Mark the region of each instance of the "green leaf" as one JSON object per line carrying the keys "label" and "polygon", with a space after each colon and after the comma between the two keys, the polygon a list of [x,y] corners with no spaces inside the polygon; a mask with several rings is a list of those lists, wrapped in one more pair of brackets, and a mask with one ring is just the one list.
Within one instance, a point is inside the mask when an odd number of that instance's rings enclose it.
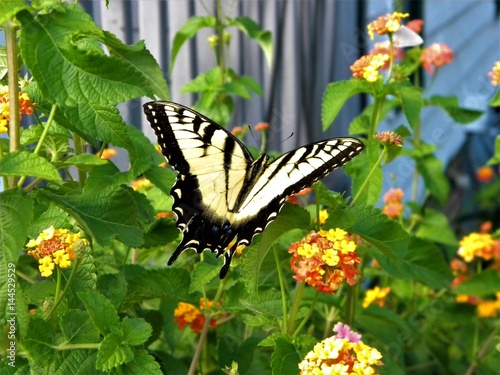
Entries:
{"label": "green leaf", "polygon": [[91,102],[103,105],[120,103],[131,99],[143,96],[153,96],[153,92],[143,83],[143,77],[127,63],[116,57],[93,51],[79,49],[78,39],[89,38],[102,42],[105,36],[91,18],[83,9],[75,4],[64,3],[59,7],[55,8],[50,12],[38,15],[35,20],[28,11],[21,11],[17,17],[22,25],[22,31],[20,39],[20,50],[26,65],[32,74],[44,96],[51,102],[64,106],[73,106],[77,104]]}
{"label": "green leaf", "polygon": [[449,196],[449,192],[450,188],[449,183],[443,171],[442,162],[433,155],[428,155],[424,157],[418,158],[417,157],[416,164],[417,169],[421,175],[429,192],[438,199],[441,204],[445,204]]}
{"label": "green leaf", "polygon": [[[26,243],[27,237],[27,232],[33,218],[34,203],[22,190],[8,190],[0,193],[0,288],[3,292],[0,297],[0,320],[17,310],[17,299],[21,302],[21,296],[16,296],[16,306],[9,302],[9,295],[13,289],[7,285],[12,283],[10,279],[15,278],[15,269],[20,251]],[[21,294],[20,286],[18,286],[17,294]]]}
{"label": "green leaf", "polygon": [[427,240],[446,245],[457,246],[458,242],[456,237],[450,225],[446,216],[437,211],[427,208],[419,224],[418,230],[416,232],[416,236]]}
{"label": "green leaf", "polygon": [[51,366],[50,374],[57,375],[71,374],[74,375],[103,375],[105,374],[95,369],[96,358],[98,353],[94,350],[62,350],[57,352],[54,362]]}
{"label": "green leaf", "polygon": [[495,107],[500,107],[500,90],[498,90],[496,94],[491,100],[489,103],[490,106]]}
{"label": "green leaf", "polygon": [[133,360],[126,363],[122,365],[117,369],[117,373],[121,375],[134,375],[138,374],[145,375],[160,375],[164,374],[161,370],[160,366],[153,356],[148,354],[148,352],[144,350],[135,351]]}
{"label": "green leaf", "polygon": [[296,228],[308,228],[310,224],[310,215],[306,210],[296,205],[287,204],[286,203],[276,220],[271,223],[264,232],[254,239],[254,243],[243,251],[242,262],[241,269],[245,279],[245,283],[249,291],[256,291],[258,284],[258,277],[261,266],[271,246],[284,234]]}
{"label": "green leaf", "polygon": [[444,110],[452,119],[458,123],[462,124],[466,124],[474,121],[483,115],[483,111],[471,110],[460,107],[458,98],[456,97],[434,96],[427,100],[426,105],[432,105],[437,106]]}
{"label": "green leaf", "polygon": [[110,55],[117,57],[122,61],[126,63],[135,71],[137,75],[141,77],[144,85],[148,87],[157,97],[163,100],[168,100],[170,96],[166,80],[158,63],[148,50],[146,49],[144,41],[140,41],[130,46],[123,44],[116,36],[109,32],[104,31],[104,43],[110,51]]}
{"label": "green leaf", "polygon": [[380,209],[369,206],[358,206],[346,209],[339,207],[328,211],[330,216],[326,221],[325,226],[333,228],[342,228],[350,233],[357,234],[380,250],[390,262],[394,261],[398,259],[403,259],[407,253],[408,249],[409,238],[408,234],[398,222],[389,219],[386,215],[382,214]]}
{"label": "green leaf", "polygon": [[202,292],[208,283],[215,279],[219,275],[220,269],[219,265],[215,264],[210,264],[206,262],[200,262],[196,264],[192,273],[192,279],[190,285],[189,292],[192,293],[198,291]]}
{"label": "green leaf", "polygon": [[495,153],[491,159],[489,161],[488,159],[487,165],[492,165],[499,164],[500,162],[500,135],[497,135],[495,141]]}
{"label": "green leaf", "polygon": [[[8,21],[16,15],[19,11],[30,9],[30,7],[25,1],[21,0],[11,0],[7,1],[0,1],[0,25],[4,25],[4,23]],[[0,79],[2,78],[0,75]]]}
{"label": "green leaf", "polygon": [[40,318],[36,317],[30,321],[27,335],[23,342],[23,346],[27,352],[30,359],[39,366],[45,366],[54,360],[55,351],[51,348],[56,345],[56,338],[54,329],[50,323]]}
{"label": "green leaf", "polygon": [[255,21],[248,17],[237,17],[229,22],[230,25],[238,27],[238,28],[252,39],[258,42],[265,55],[269,67],[271,67],[273,62],[273,51],[272,34],[270,31],[264,30]]}
{"label": "green leaf", "polygon": [[[357,204],[364,204],[375,205],[382,193],[383,173],[381,165],[376,166],[372,174],[371,170],[376,164],[379,157],[379,146],[373,142],[371,144],[367,144],[365,150],[343,167],[343,168],[352,180],[352,193],[357,199]],[[370,177],[369,183],[363,186],[364,182]],[[363,191],[359,194],[361,187],[363,187]]]}
{"label": "green leaf", "polygon": [[69,217],[66,212],[65,212],[57,206],[53,204],[49,204],[47,208],[38,203],[37,208],[44,207],[43,212],[38,212],[38,215],[33,222],[29,227],[28,233],[29,237],[34,239],[44,230],[52,226],[55,228],[69,228]]}
{"label": "green leaf", "polygon": [[119,318],[116,309],[106,297],[96,291],[87,291],[83,292],[79,292],[78,297],[82,300],[89,315],[94,325],[102,335],[107,335],[111,333],[113,327],[118,327],[119,323]]}
{"label": "green leaf", "polygon": [[124,317],[122,324],[122,328],[124,336],[124,340],[131,346],[137,346],[142,344],[146,342],[152,333],[152,329],[151,325],[141,318],[134,318]]}
{"label": "green leaf", "polygon": [[166,195],[170,196],[170,191],[176,179],[176,173],[171,170],[172,169],[154,166],[144,172],[144,177],[150,181],[157,187]]}
{"label": "green leaf", "polygon": [[69,310],[61,316],[59,324],[62,331],[67,342],[72,344],[83,343],[98,343],[100,340],[100,333],[86,312],[82,310],[72,309],[74,310]]}
{"label": "green leaf", "polygon": [[102,341],[98,352],[96,364],[96,368],[103,371],[108,371],[123,364],[131,361],[134,357],[132,349],[127,345],[122,345],[123,337],[117,333],[110,333]]}
{"label": "green leaf", "polygon": [[[97,282],[96,268],[94,263],[94,259],[91,250],[87,247],[84,254],[74,275],[73,281],[70,285],[70,289],[76,299],[76,294],[81,291],[93,290],[96,288]],[[65,269],[63,272],[64,277],[69,278],[72,272],[72,269]]]}
{"label": "green leaf", "polygon": [[362,114],[354,118],[349,127],[349,135],[366,134],[368,134],[370,127],[370,117],[365,114]]}
{"label": "green leaf", "polygon": [[421,111],[423,107],[424,102],[423,102],[421,89],[412,86],[399,84],[393,84],[391,86],[392,92],[399,98],[404,113],[411,128],[415,130],[420,127],[420,117]]}
{"label": "green leaf", "polygon": [[136,247],[141,245],[143,241],[143,232],[139,225],[139,208],[134,198],[132,189],[124,186],[113,186],[109,187],[104,187],[79,194],[60,195],[48,190],[39,191],[47,197],[73,217],[98,243],[104,246],[111,244],[112,240],[115,238],[130,246]]}
{"label": "green leaf", "polygon": [[346,101],[353,96],[360,93],[372,93],[372,86],[369,82],[352,79],[347,81],[341,81],[330,83],[327,87],[322,100],[322,118],[323,130],[327,130],[333,122],[340,111],[343,108]]}
{"label": "green leaf", "polygon": [[[3,80],[5,76],[6,76],[8,71],[7,64],[7,56],[6,47],[2,46],[0,46],[0,80]],[[2,14],[1,11],[0,14]],[[0,6],[1,8],[1,4]]]}
{"label": "green leaf", "polygon": [[458,294],[462,294],[478,296],[485,296],[492,295],[496,293],[500,290],[500,279],[499,275],[498,270],[491,269],[483,271],[479,274],[473,276],[458,285],[454,289],[454,293]]}
{"label": "green leaf", "polygon": [[144,239],[144,243],[141,248],[150,248],[158,246],[164,246],[170,243],[178,238],[180,233],[174,221],[170,219],[160,218],[162,219],[155,220],[151,226],[145,234]]}
{"label": "green leaf", "polygon": [[62,180],[56,168],[44,158],[28,151],[21,150],[5,155],[0,161],[0,175],[7,176],[31,176],[50,181],[62,181]]}
{"label": "green leaf", "polygon": [[442,253],[438,247],[432,243],[415,237],[411,237],[407,253],[404,258],[394,261],[374,252],[373,254],[384,270],[390,275],[395,278],[417,280],[428,285],[433,288],[439,289],[448,288],[452,279],[451,271]]}
{"label": "green leaf", "polygon": [[276,346],[271,358],[271,366],[273,375],[279,375],[283,374],[292,375],[301,373],[298,367],[298,363],[303,359],[299,355],[294,345],[290,341],[282,339],[278,339],[276,342]]}
{"label": "green leaf", "polygon": [[148,299],[155,298],[164,298],[177,299],[182,297],[186,298],[189,294],[188,290],[190,282],[190,277],[188,272],[182,269],[176,268],[166,268],[154,270],[147,270],[140,266],[136,265],[130,265],[123,268],[123,272],[128,285],[128,291],[127,298],[123,305],[126,306]]}
{"label": "green leaf", "polygon": [[189,18],[185,24],[178,30],[174,37],[172,45],[170,63],[170,73],[173,69],[174,63],[181,48],[184,43],[188,40],[194,37],[197,31],[205,27],[216,27],[216,21],[215,17],[211,16],[202,17],[198,16],[194,16]]}
{"label": "green leaf", "polygon": [[74,155],[68,158],[59,164],[62,166],[67,166],[65,167],[73,166],[86,172],[92,171],[95,167],[103,165],[108,163],[108,161],[101,158],[95,155],[91,154],[77,154],[79,155]]}

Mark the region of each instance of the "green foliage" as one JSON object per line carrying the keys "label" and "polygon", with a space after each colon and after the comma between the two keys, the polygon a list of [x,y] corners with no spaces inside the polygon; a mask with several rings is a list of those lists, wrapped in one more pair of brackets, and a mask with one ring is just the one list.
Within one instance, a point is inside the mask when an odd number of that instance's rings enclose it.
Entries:
{"label": "green foliage", "polygon": [[[421,111],[427,106],[438,106],[457,124],[475,121],[481,113],[460,107],[458,98],[437,96],[429,98],[407,78],[421,67],[419,46],[408,51],[406,60],[372,83],[360,78],[330,83],[325,91],[322,106],[322,128],[328,129],[348,100],[359,93],[370,96],[370,104],[350,123],[349,134],[361,136],[366,149],[344,168],[352,182],[352,196],[335,193],[319,182],[314,188],[315,205],[307,205],[310,196],[296,197],[300,204],[285,204],[279,216],[234,259],[226,279],[218,279],[222,260],[211,253],[186,252],[169,268],[166,261],[182,238],[174,219],[170,190],[177,176],[142,132],[124,122],[116,105],[145,96],[168,99],[168,88],[159,66],[142,41],[128,47],[114,35],[102,29],[78,5],[51,0],[27,2],[17,0],[0,3],[1,27],[19,26],[18,39],[8,40],[20,47],[20,56],[8,56],[6,48],[0,48],[0,81],[7,84],[6,75],[15,60],[34,77],[22,83],[23,91],[35,104],[36,123],[23,131],[14,115],[8,127],[18,131],[19,144],[0,139],[0,174],[6,191],[0,192],[0,289],[7,292],[0,295],[0,346],[6,353],[12,339],[8,318],[15,317],[16,368],[11,367],[8,357],[0,360],[1,374],[183,374],[187,373],[214,374],[231,371],[241,374],[299,374],[298,363],[324,338],[330,336],[337,322],[346,322],[362,335],[362,343],[381,351],[383,365],[376,369],[381,374],[404,374],[417,367],[424,374],[459,374],[477,366],[477,373],[494,374],[494,319],[477,313],[475,307],[454,301],[457,296],[470,295],[482,306],[492,303],[500,287],[498,274],[487,254],[452,271],[449,264],[458,248],[469,247],[441,208],[448,202],[450,186],[436,153],[438,146],[422,141]],[[170,64],[171,71],[182,47],[203,28],[214,28],[217,37],[209,42],[215,57],[215,68],[199,75],[181,90],[199,95],[197,109],[206,116],[222,124],[228,123],[238,96],[247,100],[264,92],[253,78],[240,75],[226,63],[230,41],[229,28],[237,29],[258,43],[270,67],[273,60],[272,35],[248,17],[231,18],[218,12],[215,16],[193,17],[175,34]],[[422,180],[426,190],[426,202],[396,199],[399,211],[392,215],[385,200],[383,209],[378,208],[387,174],[383,166],[404,156],[413,160],[415,188]],[[338,249],[327,249],[322,260],[353,256],[341,267],[328,265],[326,276],[340,271],[342,280],[331,294],[312,284],[324,275],[306,270],[318,260],[312,257],[296,261],[295,254],[318,250],[299,241],[311,233],[326,236],[347,231]],[[476,201],[485,211],[498,209],[498,180],[485,184]],[[48,265],[36,242],[52,249],[61,238],[71,262]],[[401,111],[405,121],[384,138],[376,134],[380,122],[393,110]],[[107,146],[127,154],[130,162],[126,169],[101,156]],[[366,306],[368,285],[391,289],[387,295]],[[490,164],[499,163],[500,141],[499,137]],[[344,246],[353,243],[356,251],[348,252]]]}

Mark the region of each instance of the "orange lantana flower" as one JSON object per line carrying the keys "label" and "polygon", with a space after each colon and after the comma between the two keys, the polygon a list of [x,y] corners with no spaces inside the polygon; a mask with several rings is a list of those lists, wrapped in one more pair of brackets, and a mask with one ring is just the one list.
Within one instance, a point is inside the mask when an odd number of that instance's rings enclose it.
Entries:
{"label": "orange lantana flower", "polygon": [[445,64],[453,63],[454,57],[453,52],[450,47],[443,43],[433,43],[422,51],[421,58],[423,68],[431,74],[434,74],[435,68],[439,68]]}
{"label": "orange lantana flower", "polygon": [[374,33],[380,35],[391,34],[396,32],[400,29],[401,25],[401,19],[409,17],[408,13],[393,12],[395,13],[389,13],[384,16],[380,16],[375,20],[370,23],[367,27],[369,35],[372,40],[374,39]]}
{"label": "orange lantana flower", "polygon": [[500,61],[496,61],[492,69],[488,74],[488,75],[491,79],[491,84],[494,86],[500,85]]}
{"label": "orange lantana flower", "polygon": [[350,66],[350,70],[353,72],[352,77],[360,79],[364,79],[369,82],[376,82],[379,76],[379,70],[383,68],[389,60],[390,56],[386,54],[378,54],[374,55],[366,55],[355,61],[353,65]]}
{"label": "orange lantana flower", "polygon": [[313,231],[299,242],[295,242],[290,246],[289,253],[292,253],[291,268],[295,273],[295,279],[313,286],[319,291],[327,293],[333,293],[345,278],[350,285],[354,285],[359,274],[357,265],[361,260],[355,251],[357,247],[351,238],[349,234],[341,229],[337,229],[323,230],[316,232]]}

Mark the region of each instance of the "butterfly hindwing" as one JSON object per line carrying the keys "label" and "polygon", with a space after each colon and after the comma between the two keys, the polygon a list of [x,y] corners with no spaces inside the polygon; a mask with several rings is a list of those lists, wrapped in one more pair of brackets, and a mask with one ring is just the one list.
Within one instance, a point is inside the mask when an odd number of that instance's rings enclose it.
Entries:
{"label": "butterfly hindwing", "polygon": [[183,239],[169,260],[169,266],[185,250],[192,248],[199,253],[208,248],[218,255],[225,254],[225,263],[221,271],[221,279],[227,273],[232,256],[238,245],[249,245],[255,235],[261,232],[276,218],[287,197],[311,185],[350,160],[364,149],[362,142],[354,138],[335,138],[307,145],[287,153],[271,162],[266,154],[255,160],[245,146],[229,132],[201,114],[179,104],[168,102],[151,102],[144,105],[146,115],[157,136],[162,152],[173,168],[179,172],[171,193],[174,201],[173,210],[177,217],[177,226],[183,233]]}

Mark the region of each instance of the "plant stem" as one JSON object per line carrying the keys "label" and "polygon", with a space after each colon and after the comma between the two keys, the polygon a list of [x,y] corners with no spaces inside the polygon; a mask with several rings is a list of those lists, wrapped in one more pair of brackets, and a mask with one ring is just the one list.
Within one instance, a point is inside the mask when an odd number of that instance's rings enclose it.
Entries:
{"label": "plant stem", "polygon": [[367,187],[370,180],[373,174],[378,167],[381,163],[387,152],[387,148],[384,144],[384,148],[377,161],[373,166],[370,172],[355,196],[351,202],[349,206],[352,207],[359,198],[364,189]]}
{"label": "plant stem", "polygon": [[[15,23],[11,20],[7,20],[2,26],[4,30],[6,42],[7,64],[8,94],[9,92],[9,143],[10,153],[19,150],[20,146],[20,126],[19,107],[18,64],[18,57],[16,33],[16,28]],[[12,176],[7,178],[8,183],[4,188],[14,187],[17,182],[17,177]]]}
{"label": "plant stem", "polygon": [[357,292],[357,285],[354,285],[347,288],[347,299],[346,306],[345,323],[350,326],[351,326],[354,319],[355,308]]}
{"label": "plant stem", "polygon": [[223,39],[224,35],[224,27],[222,9],[221,0],[217,0],[216,6],[217,12],[216,17],[217,21],[216,24],[218,40],[217,46],[218,50],[218,58],[217,64],[220,69],[221,86],[223,86],[225,82],[225,64],[224,43]]}
{"label": "plant stem", "polygon": [[[72,271],[63,291],[60,295],[58,299],[55,299],[54,306],[53,304],[52,308],[46,316],[47,321],[54,312],[68,291],[75,276],[78,268],[81,263],[82,258],[76,258],[73,266]],[[56,294],[57,296],[57,292],[56,290]]]}
{"label": "plant stem", "polygon": [[[73,133],[73,140],[74,144],[75,152],[77,155],[82,154],[84,153],[83,149],[82,140],[80,136],[74,132]],[[83,187],[85,183],[86,178],[86,174],[83,170],[79,169],[77,169],[78,173],[78,178],[80,186],[81,187]]]}
{"label": "plant stem", "polygon": [[495,329],[488,337],[478,353],[476,357],[476,360],[470,365],[465,374],[466,375],[471,375],[475,373],[477,369],[478,363],[487,353],[489,347],[492,343],[498,333],[497,329]]}
{"label": "plant stem", "polygon": [[278,253],[277,247],[273,245],[273,252],[276,264],[279,279],[281,294],[282,305],[283,319],[283,323],[282,332],[287,332],[287,307],[286,292],[282,267],[281,269]]}
{"label": "plant stem", "polygon": [[383,96],[375,96],[374,99],[373,109],[369,132],[368,137],[368,141],[370,142],[374,136],[379,122],[381,113],[385,99],[385,95]]}
{"label": "plant stem", "polygon": [[302,295],[305,288],[305,282],[300,282],[297,287],[294,301],[290,315],[288,327],[288,335],[292,335],[294,331],[295,323],[302,298]]}

